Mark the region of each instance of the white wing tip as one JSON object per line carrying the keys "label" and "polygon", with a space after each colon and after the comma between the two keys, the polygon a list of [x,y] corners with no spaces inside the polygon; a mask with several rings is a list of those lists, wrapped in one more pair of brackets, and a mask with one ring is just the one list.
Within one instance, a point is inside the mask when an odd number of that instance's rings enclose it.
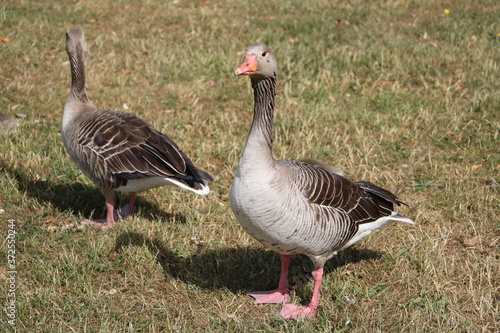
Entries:
{"label": "white wing tip", "polygon": [[202,195],[208,195],[210,192],[210,188],[205,184],[201,184],[202,188],[198,190],[192,188],[180,182],[175,181],[174,183],[178,186],[185,189],[189,190],[197,194]]}
{"label": "white wing tip", "polygon": [[393,212],[392,213],[390,219],[394,221],[397,221],[406,223],[414,225],[416,223],[410,219],[398,214],[399,213]]}
{"label": "white wing tip", "polygon": [[207,185],[203,186],[201,190],[191,190],[194,192],[201,195],[208,195],[210,193],[210,189]]}

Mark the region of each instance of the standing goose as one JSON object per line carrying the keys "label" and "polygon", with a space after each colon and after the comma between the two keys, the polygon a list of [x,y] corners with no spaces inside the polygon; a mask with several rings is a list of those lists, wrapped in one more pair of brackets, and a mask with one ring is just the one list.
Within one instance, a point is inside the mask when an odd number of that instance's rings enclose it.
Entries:
{"label": "standing goose", "polygon": [[[367,181],[354,182],[337,174],[326,171],[323,167],[293,160],[274,160],[272,153],[272,138],[277,72],[277,64],[269,48],[263,45],[252,45],[247,48],[242,64],[235,70],[235,75],[250,75],[254,96],[254,113],[252,125],[234,177],[230,193],[230,201],[233,212],[244,229],[253,237],[267,247],[279,253],[281,261],[281,271],[278,288],[271,291],[248,293],[259,303],[277,303],[284,304],[281,311],[282,317],[300,319],[312,317],[318,305],[323,269],[326,261],[339,251],[345,249],[366,236],[373,230],[383,226],[390,221],[398,221],[414,224],[411,220],[393,211],[394,206],[402,204],[394,194]],[[313,261],[314,267],[312,274],[314,285],[312,298],[308,306],[302,307],[286,303],[289,299],[288,267],[291,255],[305,254]]]}
{"label": "standing goose", "polygon": [[[70,60],[72,82],[71,89],[64,106],[61,132],[64,145],[70,157],[78,167],[101,191],[105,197],[107,214],[105,220],[97,220],[91,222],[106,228],[115,226],[115,214],[123,218],[133,213],[136,193],[164,185],[175,185],[199,194],[209,194],[209,189],[204,180],[213,180],[209,174],[195,167],[193,163],[177,145],[168,137],[137,116],[123,112],[100,109],[94,106],[87,96],[85,86],[86,62],[88,47],[82,30],[74,29],[66,32],[66,50]],[[121,191],[129,194],[130,202],[119,210],[114,211],[113,191]]]}

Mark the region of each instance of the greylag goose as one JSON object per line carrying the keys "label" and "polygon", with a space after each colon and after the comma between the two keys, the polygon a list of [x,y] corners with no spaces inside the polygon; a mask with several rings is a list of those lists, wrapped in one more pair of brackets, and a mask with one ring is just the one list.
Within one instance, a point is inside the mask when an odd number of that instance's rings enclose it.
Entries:
{"label": "greylag goose", "polygon": [[[367,181],[354,182],[344,177],[326,170],[320,166],[293,160],[274,160],[272,152],[272,139],[277,73],[277,64],[270,49],[263,45],[252,45],[247,48],[242,64],[235,71],[235,75],[249,75],[254,93],[254,113],[252,125],[234,177],[230,192],[230,201],[233,212],[241,225],[249,234],[266,247],[280,253],[281,272],[277,289],[270,291],[248,293],[258,304],[267,303],[276,303],[283,304],[281,311],[282,317],[298,319],[311,318],[318,306],[324,263],[335,254],[370,234],[372,230],[379,228],[391,221],[399,221],[413,224],[413,221],[394,212],[394,206],[403,204],[394,194]],[[288,267],[291,255],[302,254],[309,256],[315,266],[312,275],[314,284],[312,296],[309,305],[302,307],[287,303],[289,299]]]}
{"label": "greylag goose", "polygon": [[[174,141],[137,116],[124,112],[101,109],[94,106],[87,96],[85,85],[88,48],[83,31],[78,28],[66,32],[66,50],[68,54],[71,68],[71,89],[64,106],[61,131],[62,139],[67,152],[77,166],[101,191],[105,197],[107,214],[105,220],[96,220],[91,223],[107,228],[115,226],[115,216],[125,218],[133,213],[136,193],[164,185],[175,185],[202,195],[209,194],[209,188],[204,180],[212,180],[211,176],[206,172],[196,168],[193,163],[177,145]],[[120,191],[129,194],[130,202],[120,209],[114,210],[114,191]]]}
{"label": "greylag goose", "polygon": [[7,134],[11,133],[15,133],[19,124],[19,122],[14,118],[2,112],[0,112],[0,134],[7,133]]}

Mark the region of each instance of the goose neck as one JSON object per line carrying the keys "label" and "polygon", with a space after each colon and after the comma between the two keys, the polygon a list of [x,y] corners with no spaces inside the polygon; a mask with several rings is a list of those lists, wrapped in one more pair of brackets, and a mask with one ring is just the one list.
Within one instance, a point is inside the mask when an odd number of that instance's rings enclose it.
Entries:
{"label": "goose neck", "polygon": [[86,94],[85,83],[86,85],[86,62],[82,54],[71,54],[69,55],[71,70],[72,82],[70,95],[79,100],[83,102],[87,102],[88,98]]}
{"label": "goose neck", "polygon": [[252,159],[259,159],[269,161],[273,161],[272,153],[273,131],[273,124],[275,101],[276,77],[270,77],[262,79],[256,79],[252,78],[252,87],[254,91],[254,112],[252,125],[250,131],[245,148],[245,152],[251,155]]}

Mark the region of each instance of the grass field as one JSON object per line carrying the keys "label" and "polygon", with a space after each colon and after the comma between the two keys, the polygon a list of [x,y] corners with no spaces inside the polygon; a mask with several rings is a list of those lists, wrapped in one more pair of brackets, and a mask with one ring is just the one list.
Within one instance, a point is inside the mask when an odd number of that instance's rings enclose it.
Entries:
{"label": "grass field", "polygon": [[[0,332],[500,332],[500,268],[500,147],[500,2],[492,0],[292,1],[161,1],[48,1],[4,0],[0,6],[0,111],[20,117],[17,135],[0,135],[0,210],[1,253]],[[263,248],[242,230],[229,209],[228,191],[252,118],[252,93],[248,79],[232,76],[248,44],[265,43],[272,48],[280,66],[274,148],[276,158],[316,158],[329,165],[342,167],[350,179],[367,179],[394,192],[409,205],[399,211],[416,222],[415,226],[392,223],[327,262],[318,316],[304,323],[280,319],[278,305],[256,306],[244,292],[276,287],[279,273],[278,255]],[[210,196],[199,196],[177,188],[159,188],[139,195],[137,214],[109,230],[74,227],[85,218],[105,216],[104,197],[76,168],[63,149],[59,133],[62,109],[70,84],[70,71],[65,46],[65,30],[78,27],[84,29],[89,48],[87,93],[96,106],[138,114],[175,140],[197,165],[214,175]],[[291,263],[292,303],[307,304],[312,291],[311,261],[299,255]],[[9,230],[16,230],[15,274],[7,259]],[[9,324],[10,280],[15,277],[15,325]],[[127,198],[117,194],[119,203]]]}

